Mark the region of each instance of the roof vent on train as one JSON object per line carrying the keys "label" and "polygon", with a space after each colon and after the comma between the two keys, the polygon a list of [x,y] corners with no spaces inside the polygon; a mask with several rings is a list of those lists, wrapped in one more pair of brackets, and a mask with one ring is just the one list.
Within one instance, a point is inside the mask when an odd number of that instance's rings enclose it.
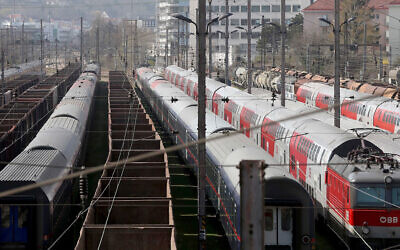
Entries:
{"label": "roof vent on train", "polygon": [[75,117],[69,114],[60,114],[55,116],[51,119],[64,117],[67,118],[71,118],[77,121],[79,120]]}

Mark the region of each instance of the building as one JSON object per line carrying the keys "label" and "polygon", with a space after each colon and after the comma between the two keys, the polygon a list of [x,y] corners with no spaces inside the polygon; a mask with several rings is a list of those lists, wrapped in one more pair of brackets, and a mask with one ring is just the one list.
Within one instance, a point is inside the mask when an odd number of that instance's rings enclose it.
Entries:
{"label": "building", "polygon": [[[327,32],[331,32],[328,24],[323,22],[318,19],[323,18],[333,22],[334,18],[334,0],[318,0],[314,2],[314,3],[302,10],[304,18],[304,33],[310,37],[323,36],[327,35]],[[387,18],[388,14],[388,6],[394,0],[370,0],[368,4],[369,8],[373,9],[373,14],[371,17],[372,23],[377,24],[377,28],[379,29],[380,40],[380,44],[387,46],[388,44],[387,34],[388,26],[388,22]],[[388,47],[385,48],[388,50]]]}
{"label": "building", "polygon": [[[176,54],[177,54],[178,23],[180,31],[182,31],[180,39],[180,44],[183,49],[187,44],[187,40],[183,34],[187,31],[188,24],[179,21],[170,15],[177,13],[187,16],[189,15],[189,0],[158,0],[157,5],[157,19],[156,23],[157,29],[157,41],[156,48],[158,52],[157,55],[157,65],[164,66],[165,64],[167,41],[168,40],[168,60],[169,60],[168,64],[176,63],[177,58]],[[168,39],[167,38],[167,29],[168,31]]]}
{"label": "building", "polygon": [[143,29],[150,31],[155,32],[157,31],[156,26],[156,17],[152,16],[154,17],[142,17],[144,18],[139,17],[138,20],[138,28]]}
{"label": "building", "polygon": [[387,49],[390,53],[390,63],[388,64],[395,66],[399,66],[400,64],[400,21],[399,23],[400,17],[400,0],[393,0],[388,6],[388,14],[386,18],[387,19],[388,29],[387,36],[386,36],[388,40],[388,47]]}
{"label": "building", "polygon": [[[214,58],[221,58],[221,56],[225,50],[225,25],[227,22],[228,26],[229,32],[237,30],[237,26],[247,29],[247,0],[237,0],[235,1],[228,1],[229,5],[229,12],[233,14],[228,21],[222,20],[221,22],[211,26],[212,32],[212,49]],[[261,0],[252,0],[251,13],[251,22],[252,26],[259,24],[261,24],[262,16],[264,16],[266,22],[273,22],[280,23],[281,9],[280,0],[273,0],[269,1]],[[231,54],[230,62],[237,62],[239,58],[245,59],[247,56],[247,33],[243,30],[239,30],[236,32],[231,34],[229,40],[229,50],[233,52],[234,55]],[[302,12],[301,10],[310,5],[310,0],[286,0],[286,23],[289,23],[291,18]],[[225,0],[212,0],[211,10],[212,12],[212,18],[224,15],[225,13]],[[254,56],[256,53],[256,44],[261,34],[261,27],[260,27],[252,31],[252,37],[251,41],[252,53]],[[198,0],[190,0],[190,18],[196,19],[196,11],[198,4]],[[190,37],[189,47],[195,48],[195,37]],[[194,26],[190,24],[190,32],[194,33]]]}

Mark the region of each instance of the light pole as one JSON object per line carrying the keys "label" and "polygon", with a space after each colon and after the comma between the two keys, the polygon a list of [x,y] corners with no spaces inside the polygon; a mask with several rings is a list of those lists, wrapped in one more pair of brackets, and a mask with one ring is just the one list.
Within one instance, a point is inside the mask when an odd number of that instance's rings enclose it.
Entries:
{"label": "light pole", "polygon": [[[208,32],[209,48],[209,63],[208,68],[209,74],[209,78],[212,78],[212,44],[212,30],[210,25]],[[209,6],[208,14],[208,18],[209,22],[211,20],[212,10],[211,8],[212,0],[208,0],[208,8]]]}
{"label": "light pole", "polygon": [[328,24],[331,26],[333,31],[335,35],[335,71],[334,94],[334,126],[340,128],[340,50],[340,36],[339,36],[341,28],[344,24],[347,24],[355,20],[355,17],[352,17],[346,20],[341,24],[339,26],[339,0],[335,0],[335,24],[333,24],[328,20],[324,18],[319,18],[319,20]]}
{"label": "light pole", "polygon": [[[237,30],[233,30],[233,31],[226,33],[220,31],[216,31],[222,35],[223,33],[225,37],[225,84],[229,86],[232,84],[230,84],[229,75],[229,48],[228,43],[229,35],[235,33],[239,31]],[[226,24],[228,24],[228,20],[227,19]]]}
{"label": "light pole", "polygon": [[[251,27],[249,24],[247,29],[240,26],[238,26],[235,28],[246,31],[248,40],[247,38],[248,43],[247,50],[248,57],[247,64],[248,69],[247,70],[247,89],[249,94],[251,94],[252,81],[251,76],[251,71],[252,67],[251,62],[251,31],[261,26],[261,24],[257,25],[252,28]],[[251,23],[251,19],[249,20],[248,18],[248,22],[250,21]],[[250,3],[250,0],[248,0],[249,2],[247,3]],[[249,7],[251,5],[248,5],[248,9]]]}

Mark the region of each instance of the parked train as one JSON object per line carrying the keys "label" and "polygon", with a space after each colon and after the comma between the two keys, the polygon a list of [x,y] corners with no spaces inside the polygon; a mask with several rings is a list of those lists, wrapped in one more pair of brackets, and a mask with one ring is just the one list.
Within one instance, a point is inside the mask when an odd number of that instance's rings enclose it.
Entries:
{"label": "parked train", "polygon": [[[57,106],[50,117],[26,148],[0,172],[0,192],[29,184],[41,182],[51,178],[61,177],[71,173],[73,167],[77,166],[90,113],[97,79],[96,73],[85,71],[71,87],[65,96]],[[0,244],[9,248],[46,249],[54,238],[64,229],[65,220],[69,206],[62,205],[70,203],[71,191],[71,180],[66,180],[0,199],[0,213],[1,217],[0,238]],[[91,64],[86,68],[92,68]]]}
{"label": "parked train", "polygon": [[[357,120],[371,127],[378,127],[391,133],[400,134],[400,111],[399,102],[396,100],[383,97],[377,97],[351,90],[345,89],[341,89],[341,97],[340,101],[341,105],[341,115],[354,120]],[[296,94],[296,99],[299,101],[304,103],[309,106],[328,109],[328,106],[333,106],[333,87],[319,82],[307,82],[298,87]],[[329,109],[329,112],[334,112],[334,109]],[[361,99],[355,102],[353,100]]]}
{"label": "parked train", "polygon": [[[275,166],[276,161],[247,137],[242,134],[237,134],[224,137],[223,139],[207,142],[206,146],[207,164],[206,176],[207,186],[207,193],[218,213],[232,249],[240,249],[240,207],[239,170],[235,168],[241,160],[264,160],[268,166],[265,171],[265,246],[270,247],[289,249],[312,249],[314,238],[314,225],[313,202],[306,190],[285,169]],[[141,90],[151,105],[154,111],[176,144],[183,144],[197,140],[197,104],[179,89],[172,85],[162,77],[155,74],[147,68],[139,68],[137,72],[137,81]],[[226,135],[235,130],[231,125],[211,112],[206,111],[207,137],[211,138],[215,136]],[[193,166],[196,174],[197,158],[197,146],[192,146],[180,152],[185,161]],[[303,207],[303,209],[294,209],[296,208]]]}
{"label": "parked train", "polygon": [[[297,113],[273,103],[269,100],[264,100],[213,80],[207,78],[206,86],[207,107],[238,129],[247,129],[254,126],[262,126],[261,129],[245,131],[246,136],[251,138],[281,164],[287,164],[289,172],[304,185],[316,202],[318,215],[325,220],[347,242],[357,245],[359,237],[366,238],[370,244],[382,246],[398,240],[400,232],[400,208],[396,195],[400,188],[400,170],[397,163],[391,154],[386,154],[368,140],[362,140],[354,135],[326,124],[318,120],[296,116]],[[197,100],[197,75],[175,66],[171,66],[165,69],[165,76],[172,83],[179,86],[187,94]],[[297,119],[287,119],[294,116]]]}

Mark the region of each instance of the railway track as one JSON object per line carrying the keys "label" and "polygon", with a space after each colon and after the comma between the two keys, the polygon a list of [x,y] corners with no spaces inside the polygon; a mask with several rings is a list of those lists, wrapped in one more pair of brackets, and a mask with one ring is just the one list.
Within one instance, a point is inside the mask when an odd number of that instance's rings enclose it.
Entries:
{"label": "railway track", "polygon": [[[76,249],[93,249],[99,247],[103,249],[129,249],[134,244],[136,249],[176,249],[174,238],[174,223],[172,215],[172,208],[169,183],[169,173],[166,154],[147,159],[140,162],[125,163],[114,169],[105,170],[100,178],[93,199],[88,208],[88,212],[82,227]],[[162,149],[163,145],[155,129],[151,120],[144,110],[140,101],[131,87],[128,79],[124,73],[119,71],[111,71],[109,76],[108,99],[109,143],[109,151],[107,162],[122,161],[128,157]]]}

